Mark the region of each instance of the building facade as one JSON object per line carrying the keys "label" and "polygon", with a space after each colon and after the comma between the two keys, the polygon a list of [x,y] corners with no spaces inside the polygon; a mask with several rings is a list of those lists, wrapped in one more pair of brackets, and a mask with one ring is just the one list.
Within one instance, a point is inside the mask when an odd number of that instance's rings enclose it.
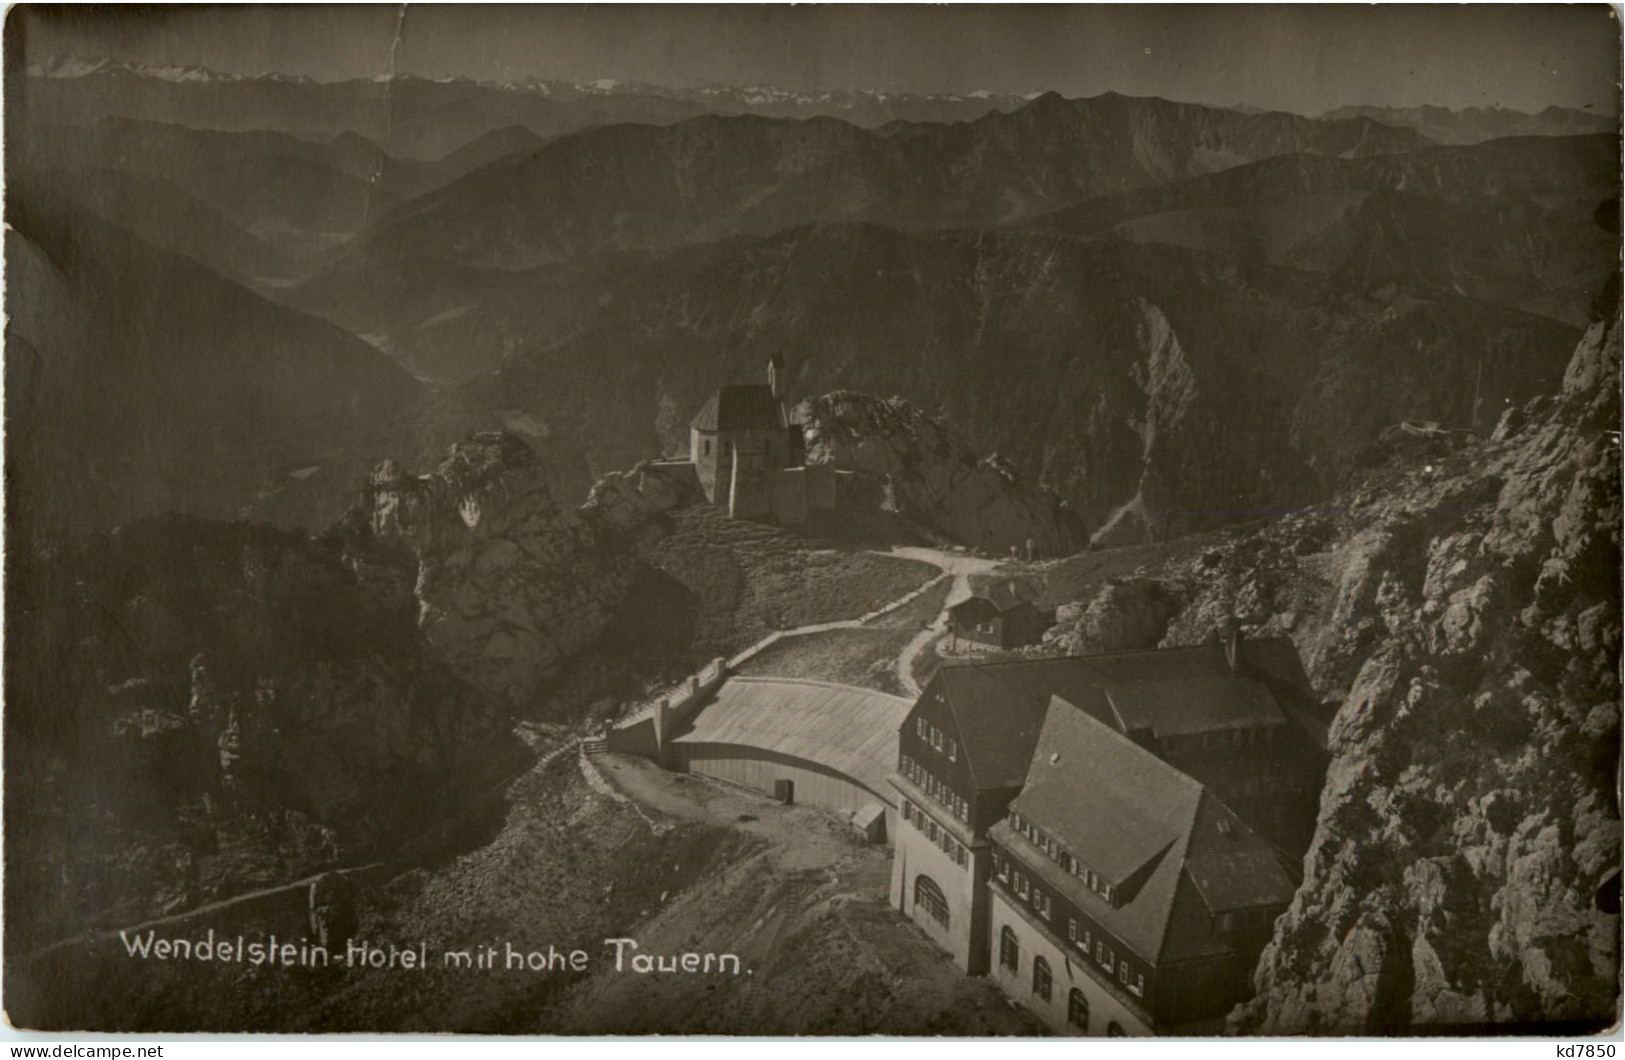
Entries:
{"label": "building facade", "polygon": [[[899,732],[897,787],[901,820],[896,832],[891,902],[936,941],[968,974],[987,974],[1059,1033],[1100,1035],[1197,1032],[1245,998],[1258,953],[1294,888],[1288,868],[1308,844],[1279,819],[1314,815],[1325,760],[1281,702],[1297,707],[1311,697],[1290,642],[1236,642],[1181,649],[943,667],[923,691]],[[1293,805],[1283,816],[1273,806],[1246,813],[1230,806],[1215,778],[1240,791],[1240,762],[1280,782],[1272,800]],[[1223,768],[1194,762],[1189,750],[1225,751]]]}
{"label": "building facade", "polygon": [[[805,511],[810,497],[816,506],[822,480],[809,492],[804,485],[800,490],[779,481],[786,469],[804,469],[805,459],[801,427],[791,420],[781,389],[783,374],[783,360],[776,355],[769,359],[766,384],[722,385],[690,423],[690,455],[701,489],[708,502],[726,507],[733,517],[771,517],[781,505],[776,499],[792,494]],[[830,508],[834,505],[832,481],[827,487]]]}

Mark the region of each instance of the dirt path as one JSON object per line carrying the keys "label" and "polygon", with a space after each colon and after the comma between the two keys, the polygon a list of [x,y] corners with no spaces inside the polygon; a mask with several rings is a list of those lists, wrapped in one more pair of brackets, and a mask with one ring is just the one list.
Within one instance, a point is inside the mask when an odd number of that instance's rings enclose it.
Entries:
{"label": "dirt path", "polygon": [[920,547],[898,547],[885,554],[932,564],[953,577],[953,583],[941,611],[929,626],[909,641],[899,654],[896,664],[897,678],[909,696],[918,696],[921,690],[914,677],[914,663],[919,654],[947,630],[950,609],[970,596],[969,576],[973,574],[989,573],[1000,567],[1000,562],[963,553]]}
{"label": "dirt path", "polygon": [[853,840],[843,834],[826,813],[806,807],[786,806],[758,794],[689,775],[667,772],[648,759],[625,755],[603,755],[592,764],[616,790],[644,808],[685,821],[727,827],[767,841],[779,866],[789,872],[830,866],[854,855]]}
{"label": "dirt path", "polygon": [[674,1034],[972,1035],[1043,1034],[1038,1022],[1012,1006],[987,979],[966,977],[921,931],[887,904],[892,855],[887,847],[862,845],[837,819],[810,808],[783,805],[754,793],[697,777],[668,774],[644,759],[607,755],[592,759],[618,791],[653,812],[707,832],[723,827],[755,839],[725,866],[714,866],[661,898],[658,909],[631,932],[646,953],[721,952],[737,954],[747,972],[726,978],[597,975],[574,988],[558,1012],[558,1033]]}

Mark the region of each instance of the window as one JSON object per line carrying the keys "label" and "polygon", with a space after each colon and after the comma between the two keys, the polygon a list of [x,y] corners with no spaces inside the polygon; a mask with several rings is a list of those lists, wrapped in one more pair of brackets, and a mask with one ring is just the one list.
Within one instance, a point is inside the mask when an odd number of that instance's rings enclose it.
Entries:
{"label": "window", "polygon": [[927,723],[923,717],[916,717],[916,728],[917,736],[923,739],[927,736]]}
{"label": "window", "polygon": [[1033,993],[1046,1001],[1051,1000],[1052,990],[1052,976],[1049,964],[1042,956],[1035,956],[1033,961],[1032,984]]}
{"label": "window", "polygon": [[1092,939],[1092,934],[1090,930],[1084,929],[1078,944],[1085,955],[1087,955],[1091,947]]}
{"label": "window", "polygon": [[940,751],[943,749],[942,736],[941,731],[933,726],[930,729],[930,743],[934,750]]}
{"label": "window", "polygon": [[1078,939],[1078,925],[1075,919],[1069,918],[1068,923],[1068,937],[1070,941],[1076,942]]}
{"label": "window", "polygon": [[1127,985],[1129,981],[1130,971],[1128,964],[1125,962],[1119,962],[1118,969],[1118,975],[1120,983]]}
{"label": "window", "polygon": [[944,894],[938,885],[929,876],[921,875],[916,878],[915,896],[916,908],[922,908],[935,920],[945,928],[949,926],[949,908]]}
{"label": "window", "polygon": [[1074,988],[1069,991],[1068,1004],[1068,1023],[1083,1032],[1087,1032],[1089,1023],[1089,1007],[1086,997],[1080,989]]}
{"label": "window", "polygon": [[1022,873],[1018,872],[1015,875],[1015,891],[1022,897],[1027,899],[1030,895],[1030,888],[1027,880]]}
{"label": "window", "polygon": [[1101,962],[1106,971],[1109,973],[1113,971],[1116,963],[1114,952],[1102,944],[1099,944],[1104,954]]}
{"label": "window", "polygon": [[1143,973],[1136,972],[1135,975],[1135,981],[1129,988],[1131,992],[1137,996],[1143,996],[1144,988],[1144,978]]}
{"label": "window", "polygon": [[997,874],[1000,879],[1008,882],[1010,878],[1010,872],[1009,863],[1001,857],[996,856],[995,863]]}
{"label": "window", "polygon": [[952,738],[948,738],[947,743],[947,750],[949,761],[957,761],[957,742]]}
{"label": "window", "polygon": [[1019,946],[1015,934],[1009,926],[1001,928],[1000,939],[1000,964],[1015,972],[1019,967]]}
{"label": "window", "polygon": [[703,455],[710,457],[712,449],[712,444],[710,440],[705,440],[703,444]]}

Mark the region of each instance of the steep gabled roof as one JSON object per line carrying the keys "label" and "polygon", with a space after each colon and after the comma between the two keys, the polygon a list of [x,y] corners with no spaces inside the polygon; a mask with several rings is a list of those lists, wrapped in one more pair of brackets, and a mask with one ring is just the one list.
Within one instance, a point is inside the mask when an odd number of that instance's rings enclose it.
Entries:
{"label": "steep gabled roof", "polygon": [[1283,639],[1244,641],[1241,646],[1242,671],[1231,670],[1220,644],[1124,653],[945,665],[935,677],[959,728],[973,781],[980,791],[1022,786],[1046,713],[1054,696],[1122,732],[1148,729],[1161,737],[1285,722],[1276,697],[1303,697],[1308,684],[1290,641]]}
{"label": "steep gabled roof", "polygon": [[1122,884],[1188,831],[1201,794],[1201,784],[1132,742],[1111,726],[1088,716],[1057,697],[1051,700],[1024,786],[1010,808],[1038,824],[1092,869],[1114,884]]}
{"label": "steep gabled roof", "polygon": [[1274,851],[1211,792],[1205,792],[1188,848],[1186,870],[1209,912],[1214,913],[1286,904],[1296,890]]}
{"label": "steep gabled roof", "polygon": [[1071,657],[943,666],[932,680],[941,684],[943,695],[958,728],[973,782],[978,790],[1014,789],[1023,785],[1050,700],[1058,695],[1074,706],[1104,719],[1111,719],[1109,704]]}
{"label": "steep gabled roof", "polygon": [[[1156,859],[1143,883],[1115,907],[1001,821],[992,834],[1021,857],[1024,864],[1147,961],[1156,962],[1162,952],[1182,874],[1186,847],[1202,801],[1203,786],[1104,723],[1056,699],[1050,706],[1026,785],[1010,808],[1059,841],[1083,865],[1108,876],[1121,873],[1124,879]],[[1112,822],[1089,822],[1086,817],[1132,804],[1134,819],[1118,827]]]}
{"label": "steep gabled roof", "polygon": [[1116,908],[1002,821],[992,835],[1021,857],[1025,865],[1146,960],[1165,961],[1225,951],[1229,946],[1209,930],[1212,913],[1289,903],[1294,889],[1272,850],[1200,783],[1134,742],[1111,726],[1055,697],[1049,705],[1024,787],[1010,807],[1060,844],[1083,865],[1118,885],[1135,877],[1139,886],[1120,892]]}
{"label": "steep gabled roof", "polygon": [[770,386],[759,384],[721,386],[691,422],[693,428],[708,432],[753,430],[768,431],[785,429],[789,424],[784,406],[774,395]]}
{"label": "steep gabled roof", "polygon": [[1176,675],[1163,679],[1113,681],[1102,686],[1124,731],[1149,730],[1159,738],[1283,723],[1287,718],[1263,685],[1231,675]]}
{"label": "steep gabled roof", "polygon": [[1024,604],[1029,604],[1038,598],[1038,591],[1030,582],[1019,578],[1007,578],[973,585],[970,588],[970,598],[955,607],[958,607],[977,599],[983,600],[991,604],[1000,614]]}

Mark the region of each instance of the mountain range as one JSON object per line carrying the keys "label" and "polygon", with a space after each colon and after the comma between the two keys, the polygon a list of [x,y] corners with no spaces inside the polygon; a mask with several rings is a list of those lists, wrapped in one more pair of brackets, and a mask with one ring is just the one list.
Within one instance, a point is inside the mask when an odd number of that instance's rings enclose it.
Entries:
{"label": "mountain range", "polygon": [[486,133],[516,125],[546,139],[595,126],[628,122],[665,124],[712,112],[799,118],[835,116],[867,127],[894,121],[964,121],[994,110],[1012,110],[1035,96],[981,91],[961,95],[901,93],[872,90],[793,90],[770,85],[679,88],[605,79],[578,81],[530,77],[510,82],[476,81],[465,77],[430,78],[399,73],[330,82],[275,73],[233,74],[202,67],[147,64],[101,58],[63,56],[28,67],[13,99],[23,98],[39,123],[83,124],[108,115],[222,130],[275,130],[320,140],[351,131],[385,144],[393,155],[434,160]]}
{"label": "mountain range", "polygon": [[1390,129],[1365,119],[1325,123],[1283,114],[1244,115],[1233,111],[1113,95],[1070,101],[1050,92],[1011,114],[993,113],[966,124],[893,123],[871,131],[831,118],[795,120],[708,116],[668,126],[621,125],[582,132],[488,166],[382,216],[344,256],[368,262],[404,255],[485,267],[520,268],[611,250],[659,249],[738,234],[764,234],[811,221],[870,221],[908,229],[990,225],[1061,208],[1098,196],[1183,179],[1286,152],[1352,157],[1417,150],[1427,143],[1411,131]]}
{"label": "mountain range", "polygon": [[[701,114],[543,134],[531,123],[463,122],[460,143],[431,162],[353,130],[295,136],[285,119],[234,131],[125,117],[141,100],[218,88],[256,92],[287,120],[341,112],[273,95],[373,85],[71,63],[35,72],[12,124],[28,130],[11,168],[118,250],[167,284],[201,264],[222,305],[255,307],[225,363],[254,372],[246,350],[328,320],[322,363],[368,379],[360,396],[305,366],[287,374],[288,424],[324,421],[299,445],[304,426],[278,430],[276,445],[250,444],[220,414],[242,398],[211,393],[230,374],[193,373],[166,383],[230,439],[221,451],[276,452],[276,459],[236,460],[234,489],[210,488],[207,508],[289,520],[331,513],[340,496],[323,488],[386,450],[426,462],[470,430],[507,430],[531,442],[566,496],[603,474],[682,444],[675,429],[721,381],[755,377],[769,352],[787,354],[798,395],[845,389],[903,397],[947,421],[979,452],[996,454],[1063,494],[1102,540],[1173,533],[1325,495],[1379,430],[1407,417],[1481,428],[1496,409],[1543,390],[1607,276],[1617,237],[1596,224],[1599,205],[1618,199],[1617,140],[1610,135],[1523,137],[1450,148],[1362,113],[1323,119],[1115,95],[1069,100],[1050,93],[961,122],[890,121],[872,128],[830,117]],[[391,105],[409,126],[416,97],[643,100],[642,85],[498,86],[395,78]],[[183,361],[235,327],[194,295],[164,314]],[[121,305],[121,267],[86,276],[80,295]],[[62,98],[95,113],[90,124],[60,125]],[[802,106],[796,94],[762,91],[760,105]],[[106,335],[79,355],[117,358]],[[97,85],[130,82],[116,107]],[[50,331],[37,323],[19,339],[47,344]],[[318,411],[343,400],[353,412],[335,419]]]}
{"label": "mountain range", "polygon": [[1532,114],[1512,109],[1496,107],[1470,107],[1457,110],[1434,106],[1390,107],[1352,105],[1335,108],[1320,115],[1327,119],[1366,117],[1387,125],[1413,128],[1431,140],[1441,144],[1471,144],[1508,136],[1564,136],[1619,132],[1619,117],[1586,110],[1550,106]]}
{"label": "mountain range", "polygon": [[1610,134],[1558,138],[1522,137],[1387,156],[1352,159],[1283,155],[1188,180],[1095,200],[1033,220],[1030,227],[1082,235],[1168,244],[1337,276],[1361,290],[1391,282],[1462,295],[1543,314],[1579,327],[1587,321],[1591,301],[1611,270],[1615,237],[1596,222],[1597,207],[1619,195],[1618,138]]}

